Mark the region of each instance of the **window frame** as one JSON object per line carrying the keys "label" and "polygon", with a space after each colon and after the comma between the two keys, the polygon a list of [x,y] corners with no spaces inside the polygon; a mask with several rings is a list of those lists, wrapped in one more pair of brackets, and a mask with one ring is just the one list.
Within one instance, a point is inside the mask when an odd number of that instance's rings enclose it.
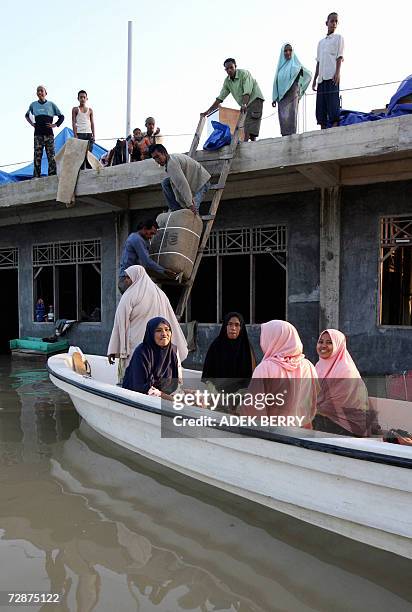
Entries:
{"label": "window frame", "polygon": [[[43,325],[45,324],[54,325],[56,320],[60,319],[58,289],[59,275],[59,268],[63,266],[76,265],[76,319],[78,324],[84,324],[101,325],[103,320],[103,291],[102,280],[103,276],[102,257],[102,239],[99,237],[79,240],[64,240],[47,243],[37,243],[32,245],[32,319],[33,319],[35,300],[35,272],[45,267],[53,268],[53,293],[54,321],[50,322],[46,321],[42,322],[32,321],[33,324]],[[81,281],[80,277],[82,273],[81,268],[84,264],[89,264],[93,265],[100,276],[100,303],[101,321],[81,321],[82,294]],[[49,260],[44,254],[44,261],[38,260],[40,250],[42,247],[49,252],[51,256]],[[67,245],[67,249],[73,253],[75,252],[75,256],[71,257],[66,254],[60,245]],[[63,261],[55,256],[61,252],[66,255]],[[96,255],[93,257],[90,250],[94,245]],[[86,250],[89,249],[89,256]],[[95,268],[99,265],[99,269]]]}
{"label": "window frame", "polygon": [[[412,212],[392,215],[384,214],[379,215],[378,220],[378,260],[377,265],[378,271],[377,275],[378,279],[376,318],[376,324],[379,329],[401,329],[405,330],[412,329],[412,325],[406,325],[381,323],[382,311],[382,306],[383,288],[382,284],[383,278],[383,264],[385,260],[383,256],[383,249],[385,245],[383,243],[383,239],[384,221],[393,221],[411,218],[411,238],[412,236]],[[401,243],[393,248],[402,247]],[[412,248],[412,243],[409,245],[403,245]],[[385,248],[389,248],[387,244]]]}
{"label": "window frame", "polygon": [[[288,261],[288,226],[285,222],[277,224],[266,224],[247,228],[243,227],[229,227],[212,230],[204,252],[203,257],[214,257],[217,261],[216,266],[217,270],[216,281],[217,285],[216,308],[217,321],[208,322],[204,324],[220,324],[222,320],[222,257],[249,255],[249,301],[250,321],[249,325],[258,325],[255,321],[255,255],[266,254],[282,254],[285,259],[284,265],[274,257],[278,264],[284,268],[286,288],[285,295],[285,318],[288,318],[288,272],[289,268]],[[262,235],[261,230],[266,231],[271,230],[279,232],[281,236],[279,242],[283,248],[271,249],[269,245],[261,249]],[[244,240],[248,243],[246,248],[242,245],[238,251],[234,248],[224,252],[224,248],[230,240],[229,232],[238,232],[243,237],[250,236]],[[188,323],[192,318],[191,305],[191,295],[185,310],[185,322]],[[237,238],[233,237],[232,246]],[[222,235],[224,241],[222,246]]]}

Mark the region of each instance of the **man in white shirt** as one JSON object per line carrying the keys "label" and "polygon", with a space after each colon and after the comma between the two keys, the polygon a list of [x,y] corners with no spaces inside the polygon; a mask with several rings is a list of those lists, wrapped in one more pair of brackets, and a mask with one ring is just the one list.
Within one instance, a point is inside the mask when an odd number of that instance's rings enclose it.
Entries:
{"label": "man in white shirt", "polygon": [[334,12],[329,14],[326,23],[327,29],[327,36],[318,43],[317,54],[317,64],[313,82],[312,89],[317,92],[316,107],[316,114],[317,122],[323,130],[328,127],[334,127],[339,125],[340,103],[339,88],[341,64],[343,60],[344,41],[342,36],[335,33],[338,23],[338,14]]}
{"label": "man in white shirt", "polygon": [[194,214],[198,213],[199,207],[206,193],[210,187],[210,180],[211,176],[204,167],[195,160],[184,154],[169,154],[164,146],[160,144],[156,144],[149,147],[149,152],[151,156],[160,166],[164,167],[168,177],[161,182],[162,190],[170,210],[178,210],[184,208],[190,209]]}

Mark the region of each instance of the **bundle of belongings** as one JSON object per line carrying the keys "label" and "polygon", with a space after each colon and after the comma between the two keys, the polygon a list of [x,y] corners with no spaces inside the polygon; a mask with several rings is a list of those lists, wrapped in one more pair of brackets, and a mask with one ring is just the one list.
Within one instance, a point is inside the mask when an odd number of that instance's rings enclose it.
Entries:
{"label": "bundle of belongings", "polygon": [[42,339],[43,342],[52,343],[57,342],[60,338],[66,334],[76,321],[77,320],[57,319],[55,326],[55,331],[53,336],[47,337]]}
{"label": "bundle of belongings", "polygon": [[124,139],[118,139],[114,148],[112,149],[102,157],[100,161],[102,162],[103,166],[112,166],[127,163],[128,159],[128,150],[127,141]]}
{"label": "bundle of belongings", "polygon": [[150,255],[158,264],[176,273],[181,275],[182,280],[188,280],[191,275],[195,260],[202,231],[203,225],[201,218],[188,209],[183,209],[175,211],[160,214],[157,218],[157,222],[159,226],[159,230],[152,240],[150,246]]}
{"label": "bundle of belongings", "polygon": [[357,111],[345,110],[341,109],[339,125],[344,126],[365,122],[382,120],[412,113],[412,74],[402,81],[402,82],[388,104],[385,112],[376,113],[372,112],[368,113]]}

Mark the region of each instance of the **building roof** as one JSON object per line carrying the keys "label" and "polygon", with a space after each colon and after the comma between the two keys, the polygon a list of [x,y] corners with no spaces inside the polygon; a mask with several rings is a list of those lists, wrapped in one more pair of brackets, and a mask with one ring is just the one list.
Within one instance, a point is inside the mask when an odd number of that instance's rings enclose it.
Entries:
{"label": "building roof", "polygon": [[[246,143],[240,143],[223,196],[223,200],[255,197],[262,195],[299,192],[327,187],[359,185],[412,179],[412,114],[382,121],[371,122]],[[69,209],[55,202],[57,191],[58,177],[52,177],[0,186],[0,225],[72,216],[96,214],[124,209],[143,209],[162,206],[163,202],[160,190],[160,182],[166,173],[152,159],[102,169],[80,171],[76,189],[76,207]],[[227,148],[216,152],[197,151],[197,159],[213,174],[217,173],[219,162],[227,157]]]}

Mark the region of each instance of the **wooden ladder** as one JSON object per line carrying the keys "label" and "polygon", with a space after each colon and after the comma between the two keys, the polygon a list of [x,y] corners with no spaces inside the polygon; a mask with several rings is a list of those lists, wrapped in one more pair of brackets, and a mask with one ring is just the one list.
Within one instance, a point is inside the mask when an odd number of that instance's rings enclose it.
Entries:
{"label": "wooden ladder", "polygon": [[[200,241],[198,251],[190,278],[182,285],[183,291],[176,309],[176,317],[180,321],[185,310],[198,270],[203,254],[209,238],[226,183],[240,138],[240,130],[244,127],[245,112],[241,111],[233,134],[228,154],[224,156],[218,182],[210,187],[214,192],[210,207],[209,214],[201,217],[204,222],[203,231]],[[194,158],[206,120],[206,116],[202,116],[199,121],[189,152],[189,156]]]}

